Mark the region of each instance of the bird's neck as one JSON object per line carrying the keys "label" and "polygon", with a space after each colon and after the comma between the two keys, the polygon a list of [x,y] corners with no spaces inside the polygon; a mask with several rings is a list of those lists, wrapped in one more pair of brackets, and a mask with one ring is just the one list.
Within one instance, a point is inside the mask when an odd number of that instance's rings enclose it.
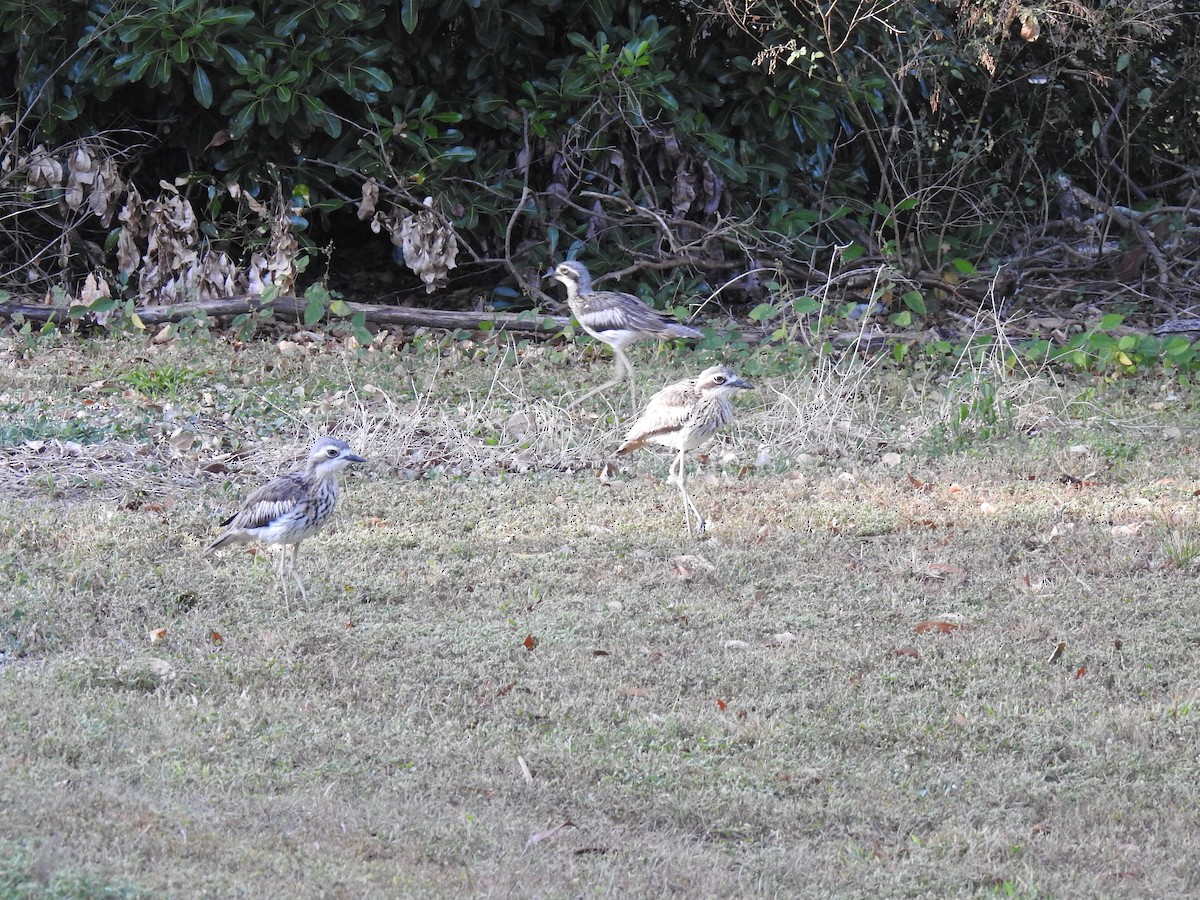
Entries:
{"label": "bird's neck", "polygon": [[322,471],[312,467],[306,474],[307,480],[316,485],[324,486],[331,485],[336,489],[336,473],[331,471]]}

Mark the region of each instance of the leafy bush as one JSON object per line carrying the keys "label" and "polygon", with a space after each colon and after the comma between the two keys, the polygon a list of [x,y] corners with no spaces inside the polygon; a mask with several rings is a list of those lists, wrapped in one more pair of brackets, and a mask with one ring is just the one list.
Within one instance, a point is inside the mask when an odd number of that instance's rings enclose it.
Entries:
{"label": "leafy bush", "polygon": [[[1200,107],[1196,17],[1144,1],[1035,8],[984,0],[810,6],[768,0],[737,11],[725,3],[565,4],[558,0],[361,0],[220,4],[212,0],[113,3],[89,0],[37,5],[0,0],[0,73],[20,89],[0,105],[0,140],[10,164],[0,178],[0,203],[23,210],[3,226],[9,259],[36,257],[44,263],[32,275],[54,279],[55,265],[84,274],[106,264],[112,292],[169,299],[273,286],[291,291],[300,274],[296,253],[329,245],[392,244],[413,273],[405,288],[492,290],[495,302],[522,303],[550,259],[583,254],[598,272],[632,264],[648,275],[644,291],[667,306],[723,283],[722,300],[788,303],[768,296],[771,280],[805,294],[838,263],[891,268],[900,274],[890,323],[902,327],[936,310],[911,272],[989,273],[989,258],[1030,248],[1029,223],[1046,223],[1055,200],[1083,199],[1145,253],[1160,292],[1176,274],[1155,234],[1186,235],[1187,212],[1168,179],[1200,155],[1194,110]],[[71,206],[66,164],[81,145],[90,159],[124,173],[122,201]],[[153,259],[153,217],[175,223],[173,256]],[[60,178],[35,177],[48,159]],[[30,200],[53,215],[29,215]]]}

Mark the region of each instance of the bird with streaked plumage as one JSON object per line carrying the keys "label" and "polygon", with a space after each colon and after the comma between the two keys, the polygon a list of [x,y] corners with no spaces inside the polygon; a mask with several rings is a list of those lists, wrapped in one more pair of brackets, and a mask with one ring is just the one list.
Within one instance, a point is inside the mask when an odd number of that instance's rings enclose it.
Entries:
{"label": "bird with streaked plumage", "polygon": [[285,575],[289,571],[306,603],[305,587],[295,566],[299,543],[317,533],[332,515],[338,498],[337,473],[350,464],[366,462],[365,458],[354,453],[346,442],[325,435],[314,443],[302,468],[277,477],[251,493],[237,512],[221,523],[225,530],[204,551],[210,553],[223,546],[260,541],[268,545],[278,545],[283,548],[276,566],[276,573],[286,604],[288,591]]}
{"label": "bird with streaked plumage", "polygon": [[592,279],[585,265],[577,261],[565,261],[554,267],[545,276],[565,285],[569,309],[585,332],[610,347],[615,355],[617,373],[615,378],[589,391],[568,405],[569,409],[622,381],[622,369],[629,384],[631,403],[636,405],[633,369],[624,351],[631,344],[644,338],[672,339],[698,339],[704,336],[702,332],[650,307],[634,295],[618,291],[597,291],[592,288]]}
{"label": "bird with streaked plumage", "polygon": [[688,493],[686,485],[686,454],[708,440],[721,428],[732,420],[734,412],[731,397],[736,391],[755,388],[724,365],[716,365],[705,370],[697,377],[667,386],[653,396],[616,451],[618,455],[624,455],[649,443],[659,444],[679,452],[670,467],[668,481],[676,480],[680,488],[689,536],[693,533],[692,516],[696,521],[696,533],[703,534],[706,523]]}

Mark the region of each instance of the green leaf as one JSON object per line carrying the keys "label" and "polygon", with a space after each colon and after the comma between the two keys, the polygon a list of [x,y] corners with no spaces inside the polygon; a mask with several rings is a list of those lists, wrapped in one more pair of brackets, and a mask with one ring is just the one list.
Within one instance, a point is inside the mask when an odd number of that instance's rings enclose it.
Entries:
{"label": "green leaf", "polygon": [[865,249],[861,245],[854,243],[842,250],[842,257],[845,262],[852,263],[865,255]]}
{"label": "green leaf", "polygon": [[798,315],[806,315],[814,313],[820,310],[821,304],[814,297],[808,296],[802,296],[793,302],[792,307],[794,312]]}
{"label": "green leaf", "polygon": [[586,53],[592,52],[594,48],[587,38],[577,32],[571,32],[567,34],[567,41],[578,49]]}
{"label": "green leaf", "polygon": [[503,10],[515,19],[520,30],[532,36],[542,36],[545,32],[541,17],[534,11],[517,7],[510,7]]}
{"label": "green leaf", "polygon": [[255,18],[255,14],[252,10],[242,7],[231,7],[229,8],[218,8],[206,10],[199,20],[200,24],[209,27],[221,26],[240,27],[250,23]]}
{"label": "green leaf", "polygon": [[760,303],[748,314],[748,318],[757,322],[762,322],[776,315],[778,311],[775,305],[767,303]]}
{"label": "green leaf", "polygon": [[459,162],[468,162],[474,160],[477,154],[474,148],[463,146],[455,146],[445,151],[441,154],[443,159]]}
{"label": "green leaf", "polygon": [[368,84],[375,90],[383,92],[390,92],[393,88],[393,82],[390,76],[383,70],[377,67],[371,66],[367,66],[360,69],[366,79]]}
{"label": "green leaf", "polygon": [[139,57],[130,65],[128,75],[129,81],[134,82],[139,81],[144,75],[154,61],[154,57],[148,53]]}
{"label": "green leaf", "polygon": [[365,312],[358,312],[352,317],[350,325],[353,334],[361,346],[366,347],[372,343],[374,336],[366,326]]}
{"label": "green leaf", "polygon": [[213,90],[211,82],[204,68],[197,64],[193,71],[192,85],[194,97],[201,107],[207,109],[211,108],[213,101]]}
{"label": "green leaf", "polygon": [[1103,316],[1100,321],[1098,330],[1105,331],[1111,330],[1117,327],[1123,322],[1124,316],[1117,313],[1111,313]]}
{"label": "green leaf", "polygon": [[309,120],[318,123],[329,136],[336,139],[341,136],[342,124],[340,119],[322,103],[317,102],[309,104],[308,116]]}
{"label": "green leaf", "polygon": [[329,306],[329,313],[334,316],[343,317],[351,315],[352,311],[346,301],[341,299],[335,299]]}
{"label": "green leaf", "polygon": [[923,297],[920,292],[913,290],[905,293],[902,298],[906,307],[913,312],[919,315],[926,315],[927,309]]}
{"label": "green leaf", "polygon": [[276,21],[273,30],[273,34],[278,37],[283,37],[291,35],[299,26],[306,9],[301,8],[294,11],[289,15],[283,17]]}
{"label": "green leaf", "polygon": [[253,124],[255,108],[253,104],[244,107],[236,114],[230,124],[230,130],[232,137],[237,138],[244,136],[250,129]]}
{"label": "green leaf", "polygon": [[404,0],[401,4],[401,22],[405,30],[408,34],[412,34],[415,30],[418,22],[419,0]]}
{"label": "green leaf", "polygon": [[313,292],[307,296],[303,315],[303,323],[307,328],[319,322],[325,313],[325,305],[322,297]]}
{"label": "green leaf", "polygon": [[965,259],[956,257],[950,261],[952,267],[961,274],[970,275],[975,275],[977,271],[973,263]]}

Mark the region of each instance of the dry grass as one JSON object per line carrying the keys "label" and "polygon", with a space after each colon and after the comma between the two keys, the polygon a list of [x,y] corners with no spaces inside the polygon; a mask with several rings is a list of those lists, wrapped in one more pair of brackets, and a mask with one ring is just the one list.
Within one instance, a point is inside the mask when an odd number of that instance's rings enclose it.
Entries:
{"label": "dry grass", "polygon": [[[605,482],[595,476],[621,434],[620,408],[571,420],[560,396],[608,372],[607,357],[574,369],[537,348],[516,362],[502,354],[381,352],[368,359],[200,344],[160,349],[113,341],[14,353],[0,392],[9,425],[39,432],[0,446],[0,736],[0,896],[203,895],[226,896],[918,896],[1182,896],[1200,891],[1197,575],[1193,397],[1148,384],[1131,391],[1028,380],[994,387],[961,419],[962,382],[914,384],[882,369],[798,378],[764,378],[692,484],[713,536],[687,540],[675,489],[661,482],[668,460],[645,453]],[[330,429],[373,460],[347,483],[335,525],[304,545],[299,558],[312,602],[286,616],[266,560],[247,553],[200,556],[220,512]],[[646,388],[708,362],[644,351],[638,364]]]}

